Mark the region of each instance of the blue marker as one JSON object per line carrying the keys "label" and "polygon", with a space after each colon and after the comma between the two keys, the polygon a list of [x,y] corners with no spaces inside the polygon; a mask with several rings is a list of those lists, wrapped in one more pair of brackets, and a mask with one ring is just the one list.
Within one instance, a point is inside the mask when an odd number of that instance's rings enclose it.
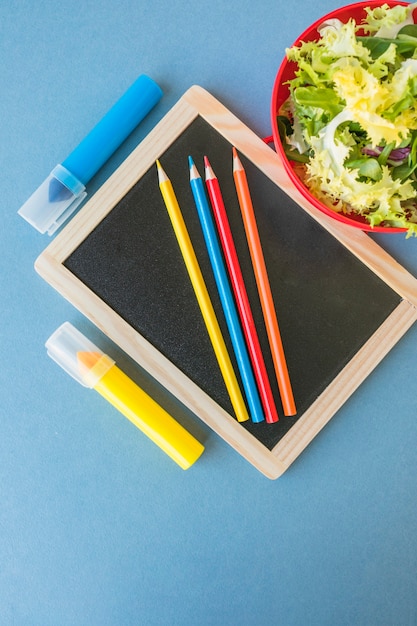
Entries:
{"label": "blue marker", "polygon": [[232,343],[247,400],[252,421],[258,423],[264,420],[264,416],[246,346],[225,266],[213,219],[204,188],[203,182],[191,157],[189,157],[190,175],[190,183],[200,221],[211,263]]}
{"label": "blue marker", "polygon": [[121,144],[157,103],[162,96],[162,91],[158,85],[146,75],[141,75],[63,162],[55,167],[45,181],[32,195],[20,209],[18,213],[42,233],[53,234],[57,229],[73,212],[86,196],[85,186]]}

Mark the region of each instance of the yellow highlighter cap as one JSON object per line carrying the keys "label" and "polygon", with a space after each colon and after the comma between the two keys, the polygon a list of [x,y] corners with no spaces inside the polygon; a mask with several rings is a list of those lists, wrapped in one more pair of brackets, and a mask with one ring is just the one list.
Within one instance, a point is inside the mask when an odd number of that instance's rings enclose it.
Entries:
{"label": "yellow highlighter cap", "polygon": [[56,330],[46,342],[47,354],[70,375],[82,385],[89,388],[94,388],[104,375],[115,365],[115,361],[102,352],[95,344],[88,339],[69,322],[65,322]]}

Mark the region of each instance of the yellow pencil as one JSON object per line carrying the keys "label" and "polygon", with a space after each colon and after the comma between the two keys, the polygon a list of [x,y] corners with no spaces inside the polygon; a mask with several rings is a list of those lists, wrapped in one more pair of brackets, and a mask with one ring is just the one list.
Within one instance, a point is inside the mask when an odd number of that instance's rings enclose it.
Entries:
{"label": "yellow pencil", "polygon": [[237,378],[232,365],[207,288],[205,283],[175,194],[170,180],[167,176],[158,160],[157,167],[160,190],[170,218],[187,270],[208,332],[218,363],[238,421],[242,422],[249,419],[248,413]]}

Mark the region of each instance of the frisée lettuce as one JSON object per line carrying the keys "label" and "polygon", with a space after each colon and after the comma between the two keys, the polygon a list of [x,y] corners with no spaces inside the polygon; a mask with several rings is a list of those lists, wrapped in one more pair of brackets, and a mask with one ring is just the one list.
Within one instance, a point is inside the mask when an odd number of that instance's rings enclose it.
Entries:
{"label": "fris\u00e9e lettuce", "polygon": [[288,82],[289,98],[278,113],[278,127],[288,158],[299,162],[304,182],[314,195],[335,211],[363,216],[370,225],[407,228],[407,236],[417,235],[417,26],[413,22],[412,14],[417,2],[406,6],[367,8],[365,21],[358,25],[352,18],[346,23],[333,19],[320,25],[318,41],[303,42],[286,50],[287,58],[298,65],[293,78]]}

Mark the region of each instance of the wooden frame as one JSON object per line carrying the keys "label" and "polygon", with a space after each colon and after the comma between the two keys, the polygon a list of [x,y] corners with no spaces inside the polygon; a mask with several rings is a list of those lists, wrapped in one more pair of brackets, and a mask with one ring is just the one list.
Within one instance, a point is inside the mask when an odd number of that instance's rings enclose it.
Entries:
{"label": "wooden frame", "polygon": [[[283,473],[381,360],[417,319],[417,281],[363,232],[350,228],[326,216],[316,209],[296,190],[286,174],[278,155],[217,100],[200,87],[192,86],[181,99],[37,259],[35,266],[38,273],[169,391],[267,477],[274,479]],[[173,143],[198,115],[202,117],[330,233],[335,238],[401,297],[401,302],[324,391],[272,450],[268,449],[128,324],[65,267],[64,262],[77,247],[136,183],[168,146]]]}

